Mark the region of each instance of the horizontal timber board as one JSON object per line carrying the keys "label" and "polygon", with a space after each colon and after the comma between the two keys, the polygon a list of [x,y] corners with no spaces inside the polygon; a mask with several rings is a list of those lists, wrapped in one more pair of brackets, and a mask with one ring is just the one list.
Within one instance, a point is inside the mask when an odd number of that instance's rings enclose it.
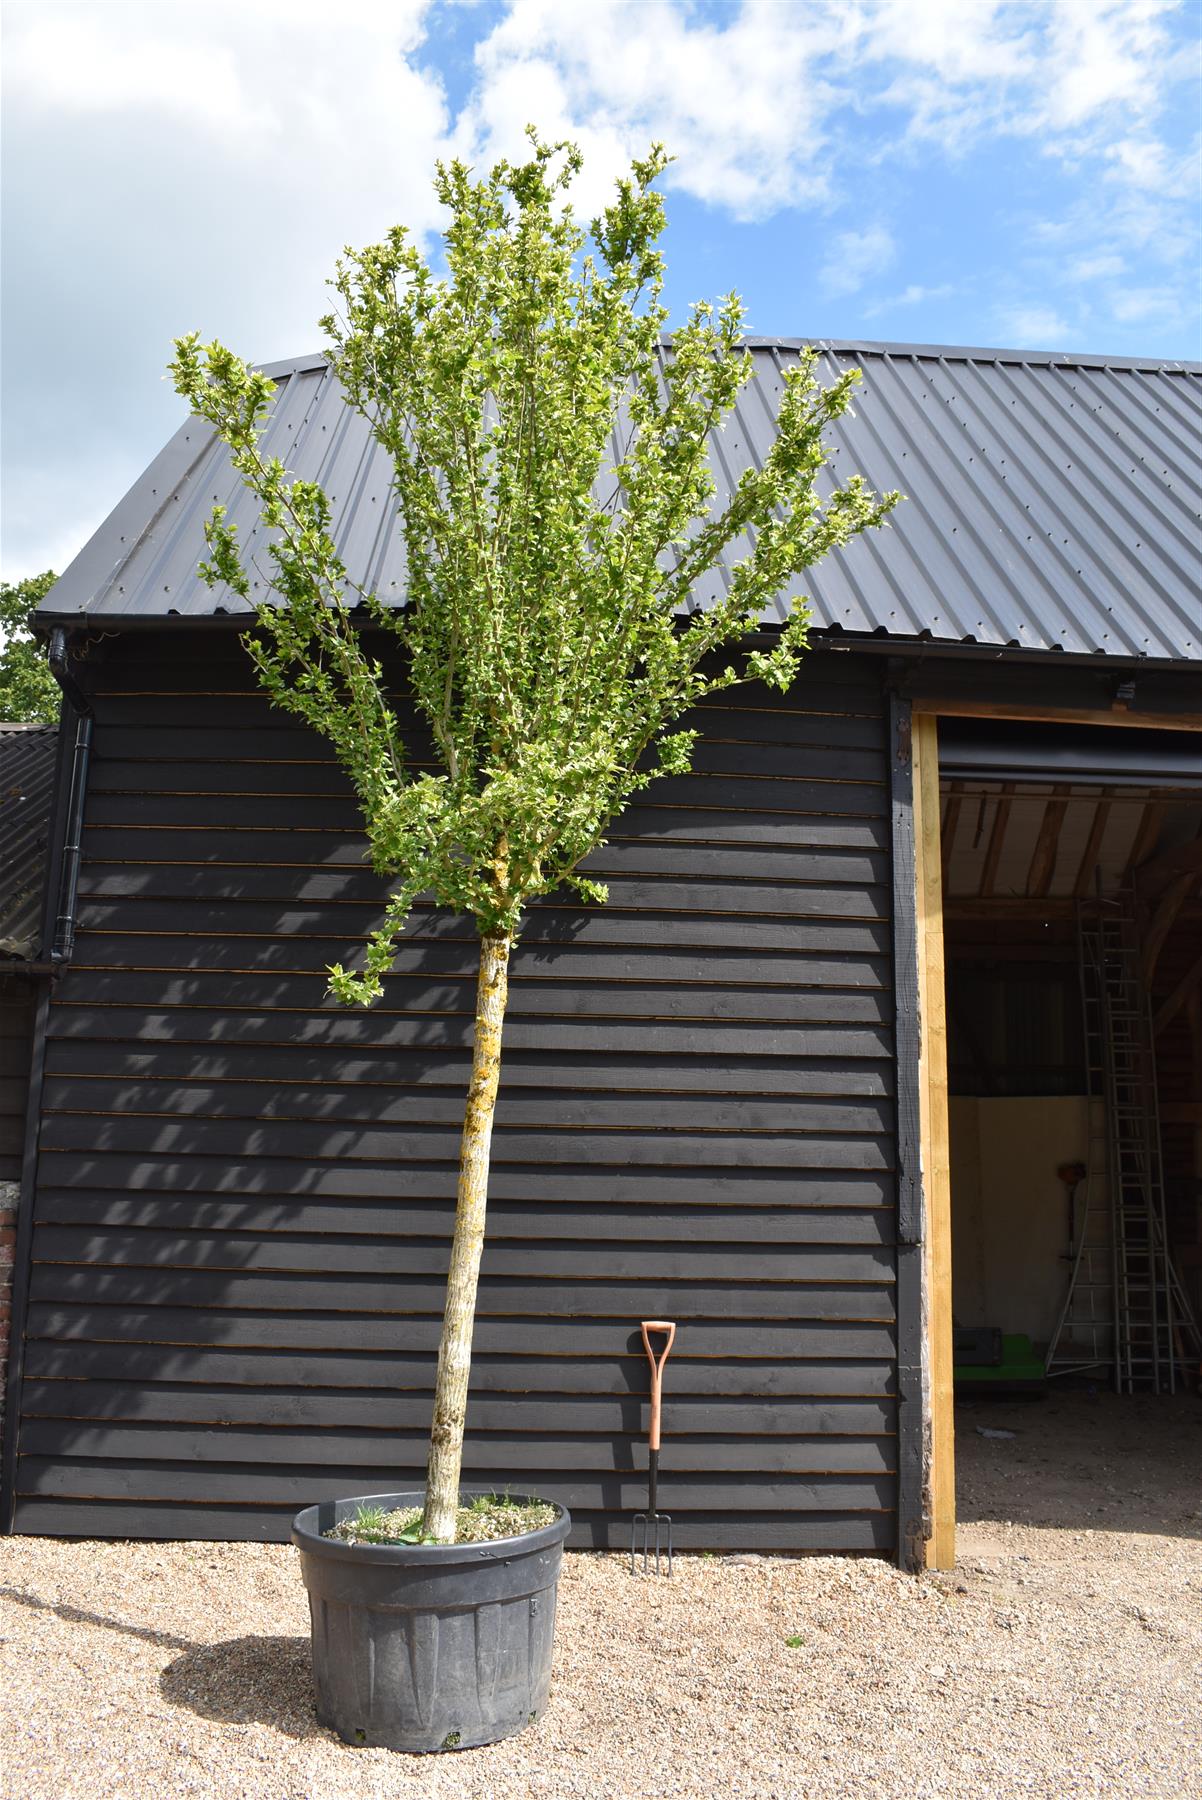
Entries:
{"label": "horizontal timber board", "polygon": [[[882,883],[888,879],[884,852],[868,847],[810,847],[804,850],[795,845],[742,842],[719,843],[656,840],[649,838],[626,839],[615,833],[605,847],[589,856],[581,866],[600,877],[651,875],[692,879],[799,884],[830,884],[842,882]],[[358,903],[364,908],[364,919],[387,879],[367,874]],[[179,806],[174,796],[161,801],[164,811]],[[332,896],[354,904],[354,891]],[[96,864],[87,874],[90,885],[98,879]]]}
{"label": "horizontal timber board", "polygon": [[[836,745],[882,750],[883,728],[881,717],[835,711],[789,710],[741,705],[736,701],[721,708],[712,703],[696,708],[687,723],[704,732],[708,741],[824,746]],[[211,729],[216,711],[230,728],[245,729],[268,724],[287,728],[286,716],[272,712],[263,693],[251,691],[216,696],[189,692],[105,694],[101,711],[107,727],[197,727]],[[333,761],[333,752],[323,740],[294,725],[295,734],[313,746],[310,754]]]}
{"label": "horizontal timber board", "polygon": [[[719,804],[672,807],[644,800],[626,809],[614,823],[607,836],[622,841],[789,847],[802,851],[837,849],[881,851],[888,849],[888,823],[884,817],[781,812],[770,808],[766,791],[759,806],[733,812]],[[302,856],[277,859],[279,867],[295,870],[313,866]],[[365,893],[372,882],[379,891],[383,878],[371,876],[365,864],[357,872],[363,877]],[[185,865],[190,861],[201,863],[211,860],[203,853],[192,857],[165,859]],[[201,834],[187,834],[189,843],[206,852]],[[356,873],[356,864],[347,861],[341,870],[346,878]],[[548,902],[532,902],[532,906],[564,904],[553,896]],[[239,859],[231,854],[230,863],[236,865]]]}
{"label": "horizontal timber board", "polygon": [[[168,1540],[288,1542],[293,1514],[310,1496],[302,1494],[281,1508],[188,1504],[112,1501],[56,1501],[17,1496],[15,1530],[25,1534],[78,1536],[85,1518],[89,1535],[102,1538]],[[753,1516],[738,1508],[726,1513],[701,1511],[673,1521],[674,1543],[681,1551],[781,1551],[796,1554],[889,1554],[895,1548],[896,1526],[891,1512],[816,1514],[793,1511]],[[573,1512],[568,1548],[629,1550],[630,1520],[578,1506]]]}
{"label": "horizontal timber board", "polygon": [[[643,913],[579,905],[574,908],[533,906],[524,917],[520,947],[524,953],[540,949],[659,946],[670,935],[677,949],[758,949],[781,954],[807,953],[820,962],[824,956],[847,969],[846,985],[886,985],[888,930],[878,922],[774,917],[769,923],[752,915]],[[146,890],[112,900],[81,900],[82,929],[109,932],[122,927],[131,934],[178,936],[249,936],[360,935],[379,924],[384,902],[381,895],[371,906],[315,895],[308,918],[288,897],[273,904],[227,896],[162,898],[151,892],[157,871],[145,867],[123,873],[122,882]],[[444,946],[478,956],[478,938],[472,920],[418,906],[399,934],[401,945]],[[351,877],[322,875],[297,883],[297,901],[301,886],[339,884]],[[228,871],[182,871],[216,887],[216,877]],[[240,872],[236,886],[260,876],[261,870]]]}
{"label": "horizontal timber board", "polygon": [[[106,639],[104,655],[96,654],[84,665],[89,692],[130,694],[165,693],[255,694],[258,682],[240,639],[246,621],[230,618],[200,631],[178,619],[158,628],[128,630],[113,648]],[[699,703],[700,707],[764,706],[781,711],[798,711],[810,705],[821,711],[836,703],[850,710],[881,708],[880,675],[872,660],[828,647],[819,641],[810,649],[792,686],[784,693],[759,683],[716,693]],[[367,630],[363,639],[388,672],[400,670],[399,651],[389,633]],[[405,685],[398,672],[396,692]],[[712,664],[716,670],[724,659],[715,657]]]}
{"label": "horizontal timber board", "polygon": [[[322,1466],[378,1471],[382,1464],[396,1463],[421,1470],[428,1447],[428,1429],[357,1432],[326,1426],[317,1431],[223,1425],[104,1422],[26,1417],[22,1427],[22,1458],[27,1467],[31,1459],[94,1459],[130,1469],[134,1485],[145,1479],[140,1466],[167,1460],[222,1464],[232,1469],[276,1465],[281,1469]],[[469,1425],[464,1444],[465,1464],[521,1469],[532,1457],[560,1472],[581,1471],[598,1477],[629,1476],[648,1468],[643,1428],[633,1419],[631,1426],[593,1435],[483,1433]],[[876,1477],[895,1473],[894,1445],[890,1437],[767,1438],[757,1442],[754,1454],[758,1476]],[[737,1472],[746,1467],[749,1446],[743,1439],[671,1439],[672,1475]]]}
{"label": "horizontal timber board", "polygon": [[[187,1272],[289,1272],[333,1278],[342,1275],[446,1276],[450,1231],[433,1241],[412,1236],[368,1239],[330,1234],[301,1237],[291,1233],[251,1234],[102,1229],[42,1224],[35,1226],[33,1264],[87,1265],[93,1268],[159,1270],[178,1276]],[[612,1240],[599,1244],[546,1238],[538,1242],[489,1239],[484,1248],[483,1279],[496,1277],[607,1281],[646,1279],[650,1262],[658,1280],[793,1283],[871,1282],[893,1280],[893,1254],[887,1246],[819,1244],[792,1246],[774,1244],[768,1256],[760,1246],[740,1250],[729,1244],[664,1241],[649,1248]]]}
{"label": "horizontal timber board", "polygon": [[[270,772],[275,769],[302,769],[308,772],[312,801],[338,801],[350,823],[358,823],[360,812],[352,786],[335,764],[292,760],[307,753],[301,733],[291,740],[277,728],[243,730],[236,722],[222,727],[219,739],[209,724],[189,732],[174,721],[129,728],[105,720],[97,731],[94,794],[119,796],[132,802],[161,796],[233,797],[255,789],[238,781],[238,769],[252,770],[259,780],[259,789],[271,793]],[[880,745],[780,742],[743,742],[727,733],[700,736],[693,747],[689,779],[747,777],[761,781],[881,781],[883,760]],[[406,766],[412,775],[442,776],[444,768],[430,743],[415,746]],[[159,773],[179,769],[210,770],[199,788],[169,786]],[[662,779],[654,751],[640,759],[655,781]],[[110,779],[110,769],[125,772],[121,779]],[[645,791],[655,800],[655,786]]]}
{"label": "horizontal timber board", "polygon": [[[274,710],[262,695],[161,694],[106,696],[97,708],[96,741],[100,760],[153,760],[158,749],[169,763],[196,758],[202,766],[237,766],[242,762],[297,763],[337,772],[336,757],[329,743],[283,710]],[[776,770],[784,758],[827,778],[855,779],[861,766],[878,779],[885,725],[878,711],[837,710],[837,697],[822,710],[790,710],[749,705],[708,706],[681,715],[677,725],[696,732],[691,765],[698,773]],[[405,767],[414,772],[442,772],[444,766],[431,731],[402,701],[397,710]],[[654,743],[641,758],[642,767],[654,773],[659,763]]]}
{"label": "horizontal timber board", "polygon": [[[764,750],[716,746],[711,760],[723,759],[729,766],[680,775],[656,775],[639,799],[639,812],[678,808],[728,809],[855,818],[879,817],[884,810],[883,789],[878,779],[865,779],[859,769],[879,770],[880,760],[873,752],[833,752],[826,758],[807,751]],[[215,791],[207,816],[192,828],[198,830],[271,830],[271,813],[238,804],[244,798],[253,802],[258,794],[248,787],[240,794],[238,780],[219,784],[225,794],[232,792],[233,816],[227,828],[224,803]],[[362,840],[361,816],[352,799],[337,793],[311,795],[315,831],[336,832]],[[264,760],[271,751],[247,745],[247,766],[265,772],[255,788],[268,794],[295,792],[295,783],[273,783],[273,770],[297,764]],[[117,824],[144,830],[129,814],[127,789],[108,795],[103,790],[103,766],[98,754],[96,794],[101,801],[114,800]],[[169,731],[154,734],[164,758],[189,759],[197,750]],[[118,762],[134,754],[133,746],[113,744],[110,733],[102,738],[106,754]],[[845,777],[837,773],[846,757],[854,767]],[[113,829],[113,821],[99,817],[96,829]],[[276,829],[289,829],[285,814]],[[249,810],[250,825],[239,822]]]}
{"label": "horizontal timber board", "polygon": [[[103,646],[80,665],[89,693],[127,695],[200,693],[217,697],[257,694],[259,685],[240,638],[247,619],[218,618],[197,629],[195,622],[173,619],[160,626],[128,630],[115,642],[106,635]],[[757,682],[716,692],[698,703],[698,708],[764,707],[781,712],[812,710],[880,711],[881,677],[877,660],[814,641],[792,686],[784,692]],[[367,628],[363,640],[385,668],[385,692],[400,696],[408,687],[398,646],[389,634]],[[716,672],[725,659],[716,656],[702,668]]]}
{"label": "horizontal timber board", "polygon": [[[34,1337],[26,1347],[29,1382],[84,1384],[135,1384],[143,1394],[164,1383],[183,1393],[191,1386],[220,1389],[227,1396],[242,1388],[261,1395],[283,1388],[286,1400],[332,1392],[349,1398],[383,1389],[389,1397],[418,1394],[428,1410],[436,1368],[436,1349],[422,1355],[347,1350],[311,1352],[245,1348],[191,1348],[185,1361],[167,1371],[162,1346],[152,1344],[63,1342]],[[812,1399],[891,1399],[896,1388],[888,1362],[868,1361],[692,1358],[689,1335],[683,1335],[673,1356],[670,1392],[673,1405],[683,1398],[710,1405],[730,1397],[762,1405]],[[471,1381],[472,1406],[489,1394],[519,1396],[538,1396],[540,1409],[566,1394],[570,1406],[582,1395],[642,1401],[648,1384],[647,1362],[640,1342],[635,1349],[585,1357],[513,1356],[474,1352]]]}
{"label": "horizontal timber board", "polygon": [[[418,1027],[430,1020],[461,1019],[469,1032],[474,1022],[474,984],[470,978],[388,976],[383,997],[370,1011],[349,1008],[328,994],[325,976],[312,974],[92,969],[77,963],[62,982],[54,1008],[105,1005],[152,1010],[174,1008],[247,1014],[328,1014],[339,1023],[364,1027],[377,1040],[394,1022]],[[891,1012],[880,990],[819,988],[798,990],[734,988],[702,985],[577,983],[525,980],[510,987],[505,1036],[525,1020],[538,1019],[540,1034],[545,1020],[570,1018],[578,1027],[585,1022],[665,1023],[678,1020],[771,1025],[811,1020],[817,1024],[883,1024]]]}
{"label": "horizontal timber board", "polygon": [[[861,1251],[863,1275],[843,1285],[836,1275],[828,1285],[815,1275],[804,1285],[759,1282],[725,1285],[718,1279],[668,1278],[649,1268],[645,1279],[537,1279],[484,1274],[479,1291],[477,1318],[583,1319],[588,1320],[669,1317],[723,1321],[892,1322],[893,1307],[891,1259],[874,1262],[871,1252]],[[406,1274],[388,1277],[342,1272],[335,1283],[323,1270],[250,1273],[233,1270],[130,1268],[34,1263],[30,1278],[31,1302],[84,1303],[108,1307],[247,1312],[260,1310],[327,1315],[332,1333],[335,1315],[369,1316],[414,1322],[420,1317],[441,1321],[446,1281],[438,1275]]]}
{"label": "horizontal timber board", "polygon": [[[213,863],[233,867],[247,865],[260,870],[274,865],[288,874],[277,883],[280,891],[297,898],[298,874],[314,868],[359,870],[363,860],[360,846],[332,833],[296,828],[261,833],[200,829],[192,831],[89,826],[84,839],[87,862]],[[674,875],[655,878],[617,872],[608,876],[609,907],[626,910],[694,914],[753,913],[760,917],[849,918],[886,916],[887,898],[883,890],[849,881],[845,886],[820,887],[811,882],[712,878],[704,885],[683,867]],[[377,880],[376,891],[383,897],[388,884]]]}
{"label": "horizontal timber board", "polygon": [[[51,1077],[169,1082],[244,1082],[251,1079],[279,1086],[316,1084],[333,1091],[349,1085],[395,1089],[442,1089],[466,1096],[471,1053],[415,1048],[311,1049],[298,1043],[275,1046],[163,1044],[133,1048],[108,1042],[91,1043],[75,1038],[57,1038],[48,1043],[46,1068]],[[702,1061],[664,1056],[610,1056],[516,1050],[507,1045],[501,1069],[501,1093],[562,1092],[665,1094],[703,1093],[733,1096],[891,1095],[893,1069],[883,1057],[876,1062],[836,1057],[779,1059],[748,1057],[718,1066]]]}
{"label": "horizontal timber board", "polygon": [[[681,718],[707,738],[743,742],[825,743],[833,726],[858,723],[865,743],[885,737],[880,681],[866,674],[849,681],[828,661],[824,675],[793,686],[778,707],[768,703],[761,689],[751,686],[706,697]],[[292,734],[316,756],[328,751],[327,742],[283,709],[276,709],[253,680],[229,679],[219,671],[194,670],[191,687],[182,677],[182,670],[162,664],[145,679],[131,679],[131,670],[121,682],[87,681],[97,700],[97,714],[111,727],[179,724],[210,730],[215,717],[229,712],[230,725],[249,731],[265,728]],[[382,690],[397,716],[407,750],[417,755],[433,741],[410,699],[404,675]]]}
{"label": "horizontal timber board", "polygon": [[[30,1380],[25,1389],[24,1412],[27,1419],[253,1426],[294,1431],[307,1424],[330,1430],[429,1431],[432,1393],[347,1393],[323,1387],[315,1390],[238,1388],[219,1390],[156,1381]],[[674,1452],[681,1438],[692,1436],[886,1437],[896,1431],[896,1403],[889,1399],[712,1399],[681,1396],[674,1383],[666,1404]],[[468,1427],[473,1435],[483,1432],[536,1433],[581,1440],[595,1434],[645,1435],[647,1402],[640,1392],[608,1396],[540,1394],[537,1421],[532,1427],[527,1394],[500,1395],[476,1392],[469,1398]],[[79,1447],[74,1454],[95,1454]]]}
{"label": "horizontal timber board", "polygon": [[[76,1078],[54,1076],[45,1083],[43,1105],[45,1114],[131,1115],[219,1120],[266,1120],[428,1126],[463,1123],[464,1092],[351,1084],[328,1088],[318,1085],[290,1084],[273,1088],[266,1082],[109,1081],[102,1077]],[[712,1096],[563,1093],[536,1093],[523,1090],[502,1094],[497,1107],[496,1128],[535,1126],[555,1130],[582,1129],[729,1132],[878,1132],[889,1129],[892,1109],[880,1098],[779,1096],[722,1100]]]}
{"label": "horizontal timber board", "polygon": [[[892,1505],[893,1478],[885,1474],[841,1475],[705,1474],[691,1471],[661,1476],[661,1493],[666,1503],[670,1492],[673,1513],[725,1505],[755,1509],[878,1510]],[[353,1494],[424,1485],[424,1456],[419,1452],[410,1463],[398,1463],[382,1457],[373,1465],[334,1468],[312,1465],[283,1470],[252,1469],[205,1460],[205,1486],[216,1502],[299,1505]],[[76,1458],[21,1457],[21,1494],[64,1497],[194,1501],[197,1482],[196,1463],[188,1460],[154,1466]],[[593,1498],[594,1484],[585,1489],[570,1475],[539,1468],[530,1445],[522,1469],[515,1470],[512,1463],[465,1459],[464,1480],[500,1488],[513,1485],[515,1477],[537,1483],[537,1491],[570,1506],[579,1498]],[[605,1504],[633,1511],[646,1500],[646,1478],[622,1470],[593,1477]]]}
{"label": "horizontal timber board", "polygon": [[[103,1152],[281,1158],[339,1162],[364,1161],[457,1160],[459,1136],[454,1127],[353,1128],[288,1121],[233,1121],[59,1114],[43,1120],[42,1151],[65,1150],[92,1156]],[[681,1164],[695,1170],[743,1167],[749,1156],[747,1136],[665,1131],[656,1133],[616,1130],[535,1131],[501,1123],[494,1130],[491,1153],[493,1166],[509,1162],[636,1165],[645,1169]],[[888,1133],[826,1129],[788,1134],[759,1133],[754,1156],[759,1167],[783,1169],[882,1169],[891,1167],[894,1153]]]}
{"label": "horizontal timber board", "polygon": [[[871,847],[842,846],[801,848],[790,844],[658,840],[651,837],[626,838],[615,829],[606,845],[588,856],[581,866],[598,877],[618,879],[641,876],[789,884],[830,884],[840,882],[882,883],[887,880],[886,854]],[[122,817],[110,797],[95,796],[88,801],[91,822],[119,824],[144,826],[156,823],[144,805]],[[154,808],[169,827],[213,820],[189,820],[189,812],[200,812],[200,802],[167,795],[154,797]],[[255,795],[259,819],[268,810],[276,823],[283,817],[280,801]],[[363,904],[368,905],[388,879],[373,875],[363,886]],[[315,823],[313,802],[299,799],[288,803],[303,813],[306,825]],[[352,856],[345,865],[354,870],[361,858]],[[231,857],[237,857],[242,845],[231,845]],[[221,797],[222,813],[229,808],[228,796]]]}
{"label": "horizontal timber board", "polygon": [[[179,821],[233,826],[263,817],[253,804],[264,792],[276,796],[272,812],[287,823],[302,796],[310,798],[317,821],[334,820],[331,829],[359,830],[362,816],[352,787],[334,764],[306,761],[306,735],[273,730],[224,729],[217,741],[211,727],[193,734],[163,726],[115,730],[106,724],[96,732],[97,760],[92,795],[106,806],[99,822],[125,821],[132,824],[154,820],[156,798],[194,801],[179,811]],[[701,739],[693,748],[691,779],[746,777],[759,780],[786,779],[841,784],[880,782],[882,761],[880,747],[761,744]],[[165,775],[181,769],[194,770],[193,786],[168,785]],[[440,763],[415,758],[409,767],[414,774],[441,774]],[[304,781],[277,782],[275,772],[281,768],[304,772]],[[136,785],[118,774],[110,781],[108,771],[131,771],[143,767],[142,781]],[[643,793],[654,803],[660,776]],[[204,746],[221,761],[203,761]]]}
{"label": "horizontal timber board", "polygon": [[[58,1301],[43,1304],[33,1299],[27,1335],[64,1341],[155,1344],[162,1349],[162,1378],[174,1378],[169,1358],[174,1354],[186,1362],[190,1345],[431,1353],[437,1349],[440,1322],[433,1316],[398,1318],[357,1314],[256,1313],[187,1307],[139,1308],[128,1302],[115,1305]],[[686,1317],[678,1305],[675,1314],[689,1334],[690,1354],[699,1358],[894,1359],[896,1337],[890,1320],[788,1319],[717,1320]],[[637,1314],[629,1311],[624,1319],[534,1317],[518,1319],[480,1317],[474,1336],[474,1354],[555,1355],[566,1359],[626,1354],[638,1343]]]}
{"label": "horizontal timber board", "polygon": [[[878,1205],[853,1212],[829,1206],[764,1209],[682,1206],[670,1209],[645,1203],[597,1209],[565,1200],[539,1205],[515,1203],[493,1195],[488,1208],[489,1243],[513,1240],[526,1243],[528,1255],[537,1256],[542,1239],[632,1243],[672,1242],[770,1246],[775,1250],[785,1244],[883,1244],[891,1242],[891,1209]],[[389,1199],[375,1204],[294,1200],[283,1204],[256,1196],[229,1200],[213,1196],[138,1195],[71,1189],[42,1191],[38,1207],[39,1230],[68,1225],[104,1233],[144,1227],[160,1232],[192,1231],[243,1234],[259,1239],[282,1234],[353,1234],[374,1242],[423,1236],[449,1238],[454,1216],[453,1194],[433,1204],[410,1199],[402,1208]]]}
{"label": "horizontal timber board", "polygon": [[[689,986],[727,986],[740,990],[778,987],[859,992],[870,986],[885,987],[865,980],[866,970],[856,967],[859,980],[849,980],[846,965],[835,957],[777,950],[664,945],[639,949],[611,946],[519,944],[513,954],[509,978],[515,998],[522,983],[541,982],[612,986],[617,983]],[[107,969],[296,975],[324,983],[330,964],[363,960],[364,938],[201,933],[123,932],[86,928],[78,936],[74,969]],[[452,983],[472,994],[478,973],[479,947],[472,942],[402,942],[385,986],[386,998],[393,1007],[411,991],[420,1004],[423,982]],[[877,960],[874,972],[881,978],[885,972]]]}
{"label": "horizontal timber board", "polygon": [[[42,1175],[47,1187],[138,1194],[150,1191],[228,1195],[382,1198],[401,1203],[412,1197],[455,1199],[454,1165],[332,1163],[327,1166],[261,1158],[239,1163],[227,1157],[131,1157],[118,1154],[84,1158],[76,1152],[42,1152]],[[636,1166],[601,1168],[578,1164],[561,1166],[520,1165],[494,1167],[490,1175],[490,1199],[564,1200],[597,1206],[620,1203],[749,1206],[889,1204],[892,1193],[891,1172],[830,1169],[811,1174],[749,1166],[733,1169],[640,1169]]]}
{"label": "horizontal timber board", "polygon": [[[152,1008],[130,1005],[81,1006],[62,999],[51,1007],[49,1036],[137,1044],[169,1042],[315,1045],[404,1049],[464,1047],[470,1043],[471,1021],[461,1017],[364,1014],[330,1010],[320,1015],[276,1009],[268,1012],[229,1013],[201,1007]],[[691,1021],[530,1018],[507,1018],[504,1035],[505,1051],[532,1049],[551,1052],[652,1055],[660,1052],[715,1060],[730,1056],[888,1058],[893,1048],[890,1028],[820,1023],[790,1027],[775,1021]]]}

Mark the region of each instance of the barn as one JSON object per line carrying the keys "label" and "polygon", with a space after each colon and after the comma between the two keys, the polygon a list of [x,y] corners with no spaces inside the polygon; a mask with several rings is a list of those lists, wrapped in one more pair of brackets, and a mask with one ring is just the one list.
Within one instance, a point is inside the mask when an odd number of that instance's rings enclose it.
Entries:
{"label": "barn", "polygon": [[[1132,1400],[1196,1381],[1202,1248],[1202,590],[1199,365],[956,348],[822,342],[821,372],[864,369],[858,412],[833,431],[836,466],[908,495],[889,527],[810,573],[814,649],[788,695],[743,688],[703,706],[695,771],[648,788],[590,865],[611,887],[605,908],[557,895],[533,907],[514,963],[465,1461],[471,1481],[538,1489],[572,1507],[576,1544],[622,1545],[645,1490],[643,1317],[675,1319],[660,1487],[681,1547],[877,1553],[917,1568],[955,1554],[953,1381],[1110,1382]],[[64,695],[16,1231],[3,1479],[4,1527],[33,1534],[280,1539],[298,1507],[327,1496],[411,1485],[422,1473],[472,1018],[474,949],[471,923],[419,905],[380,1005],[350,1012],[325,998],[325,965],[351,957],[381,911],[383,888],[364,863],[352,796],[322,741],[265,702],[238,641],[247,606],[197,582],[203,523],[216,497],[250,536],[252,517],[207,426],[185,423],[49,593],[40,611]],[[328,488],[351,574],[403,600],[404,570],[384,465],[320,356],[280,364],[267,449]],[[799,341],[752,341],[755,375],[712,459],[720,491],[769,443],[782,379]],[[794,597],[783,593],[762,626],[769,643]]]}

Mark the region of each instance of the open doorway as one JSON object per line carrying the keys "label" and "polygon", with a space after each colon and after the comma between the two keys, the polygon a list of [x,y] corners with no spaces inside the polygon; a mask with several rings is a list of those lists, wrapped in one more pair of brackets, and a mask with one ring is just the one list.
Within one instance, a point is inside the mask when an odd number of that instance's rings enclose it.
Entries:
{"label": "open doorway", "polygon": [[[1112,1470],[1142,1395],[1149,1400],[1136,1431],[1172,1431],[1177,1396],[1194,1412],[1202,1363],[1202,923],[1202,739],[1197,734],[954,719],[939,723],[940,845],[945,963],[954,1377],[963,1489],[980,1477],[979,1431],[1006,1431],[1015,1503],[1037,1508],[1056,1479],[1057,1444],[1071,1461],[1096,1437],[1097,1468]],[[1037,1446],[1027,1495],[1021,1493],[1028,1450]],[[1122,1496],[1123,1477],[1100,1485]]]}

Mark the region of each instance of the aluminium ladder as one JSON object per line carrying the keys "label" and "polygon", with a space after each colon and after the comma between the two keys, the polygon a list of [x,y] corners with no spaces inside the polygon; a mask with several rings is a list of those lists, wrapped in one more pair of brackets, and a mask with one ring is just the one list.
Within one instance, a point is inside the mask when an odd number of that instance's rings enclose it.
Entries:
{"label": "aluminium ladder", "polygon": [[1153,1032],[1149,997],[1142,975],[1134,896],[1127,893],[1080,903],[1078,911],[1078,950],[1090,1116],[1085,1215],[1074,1227],[1073,1260],[1066,1297],[1047,1353],[1049,1375],[1110,1365],[1116,1391],[1175,1392],[1178,1368],[1202,1350],[1202,1337],[1168,1250]]}

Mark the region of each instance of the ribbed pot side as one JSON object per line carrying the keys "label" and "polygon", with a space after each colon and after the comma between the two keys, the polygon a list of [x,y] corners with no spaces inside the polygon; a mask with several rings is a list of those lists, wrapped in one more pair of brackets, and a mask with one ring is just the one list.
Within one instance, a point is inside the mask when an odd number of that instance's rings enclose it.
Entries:
{"label": "ribbed pot side", "polygon": [[562,1507],[555,1522],[533,1533],[488,1543],[460,1545],[357,1545],[323,1535],[365,1503],[388,1510],[422,1506],[421,1491],[356,1497],[309,1507],[296,1516],[292,1529],[310,1602],[313,1671],[318,1719],[349,1743],[415,1752],[475,1747],[515,1734],[541,1715],[549,1694],[557,1583],[571,1517]]}

